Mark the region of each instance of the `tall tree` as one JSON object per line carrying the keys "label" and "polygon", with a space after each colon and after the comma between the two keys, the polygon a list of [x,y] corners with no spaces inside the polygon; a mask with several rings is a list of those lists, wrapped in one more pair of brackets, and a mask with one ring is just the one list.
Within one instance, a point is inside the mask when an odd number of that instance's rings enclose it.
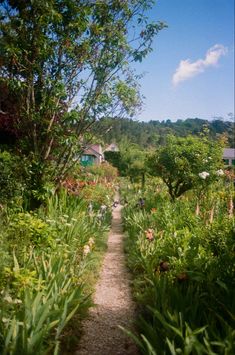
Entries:
{"label": "tall tree", "polygon": [[129,64],[133,61],[141,61],[150,52],[153,38],[161,29],[165,27],[164,23],[150,23],[144,14],[154,3],[150,0],[114,0],[102,1],[80,0],[0,0],[0,86],[5,88],[6,97],[11,98],[13,94],[18,97],[17,112],[4,111],[5,103],[0,108],[0,121],[9,116],[8,125],[13,126],[18,138],[18,152],[31,156],[36,165],[32,169],[32,179],[41,179],[48,164],[54,168],[49,171],[56,181],[62,179],[77,159],[85,139],[85,135],[96,121],[105,116],[132,115],[140,103],[136,76],[131,70]]}

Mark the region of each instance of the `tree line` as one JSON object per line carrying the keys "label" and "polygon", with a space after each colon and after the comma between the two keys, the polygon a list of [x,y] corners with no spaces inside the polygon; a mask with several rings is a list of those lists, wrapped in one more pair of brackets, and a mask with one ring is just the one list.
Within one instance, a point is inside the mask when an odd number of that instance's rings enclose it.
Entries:
{"label": "tree line", "polygon": [[122,119],[118,118],[103,118],[97,125],[96,130],[102,137],[105,143],[110,143],[114,141],[119,144],[124,139],[126,139],[133,143],[145,148],[153,146],[163,145],[166,143],[167,137],[170,134],[181,137],[185,137],[189,135],[193,135],[197,136],[201,134],[206,126],[208,130],[209,136],[212,139],[217,139],[219,135],[224,135],[227,140],[227,146],[233,148],[235,147],[235,142],[234,138],[235,134],[234,127],[234,122],[224,121],[217,119],[211,121],[198,118],[189,118],[185,120],[178,119],[175,123],[170,120],[161,121],[153,120],[146,122],[141,122],[137,120],[125,118]]}

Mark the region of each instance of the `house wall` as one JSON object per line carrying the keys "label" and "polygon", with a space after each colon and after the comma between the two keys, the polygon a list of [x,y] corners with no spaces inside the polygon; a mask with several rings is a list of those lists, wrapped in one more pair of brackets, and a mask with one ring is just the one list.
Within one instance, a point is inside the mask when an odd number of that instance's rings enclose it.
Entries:
{"label": "house wall", "polygon": [[235,149],[231,148],[225,148],[223,154],[223,160],[225,164],[226,165],[235,166]]}
{"label": "house wall", "polygon": [[81,164],[84,166],[88,166],[96,164],[100,164],[104,159],[103,157],[102,148],[100,144],[93,144],[95,145],[91,145],[85,149],[81,157]]}

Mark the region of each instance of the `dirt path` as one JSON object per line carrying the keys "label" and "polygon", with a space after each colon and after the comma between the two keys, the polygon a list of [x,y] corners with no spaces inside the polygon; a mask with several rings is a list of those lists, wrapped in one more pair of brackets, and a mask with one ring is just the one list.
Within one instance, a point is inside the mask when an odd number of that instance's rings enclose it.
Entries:
{"label": "dirt path", "polygon": [[129,329],[132,327],[132,323],[135,317],[135,306],[131,298],[129,283],[129,275],[125,265],[123,249],[123,238],[121,220],[121,207],[119,204],[113,211],[113,217],[111,229],[108,240],[108,249],[104,259],[99,281],[96,287],[94,299],[95,307],[91,309],[88,318],[84,323],[83,328],[84,333],[75,355],[137,355],[138,351],[130,339],[119,329],[119,325]]}

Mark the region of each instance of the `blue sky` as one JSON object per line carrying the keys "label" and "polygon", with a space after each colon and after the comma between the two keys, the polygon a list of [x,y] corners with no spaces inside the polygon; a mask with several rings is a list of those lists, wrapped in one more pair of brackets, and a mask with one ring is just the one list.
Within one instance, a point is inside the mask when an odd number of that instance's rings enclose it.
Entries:
{"label": "blue sky", "polygon": [[145,97],[145,103],[141,114],[136,118],[141,121],[158,120],[172,119],[171,120],[191,118],[197,117],[210,120],[214,117],[223,117],[228,120],[227,114],[234,111],[234,0],[158,0],[149,14],[150,18],[156,21],[161,20],[167,23],[168,28],[160,31],[153,44],[153,52],[142,63],[135,66],[138,72],[146,72],[145,76],[141,81],[141,92]]}

